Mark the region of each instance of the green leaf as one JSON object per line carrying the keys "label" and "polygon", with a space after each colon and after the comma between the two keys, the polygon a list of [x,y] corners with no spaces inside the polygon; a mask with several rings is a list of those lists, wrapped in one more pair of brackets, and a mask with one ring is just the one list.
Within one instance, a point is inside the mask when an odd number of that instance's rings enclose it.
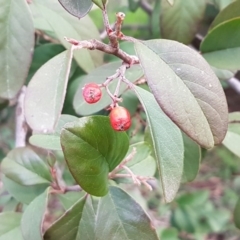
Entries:
{"label": "green leaf", "polygon": [[230,4],[225,8],[221,11],[220,12],[216,17],[212,23],[210,27],[212,29],[219,25],[220,24],[233,18],[240,17],[240,1],[238,0],[236,1],[235,1]]}
{"label": "green leaf", "polygon": [[163,191],[163,195],[166,202],[172,201],[179,187],[181,180],[183,168],[183,152],[184,152],[182,136],[180,131],[176,125],[164,114],[154,98],[152,94],[136,86],[135,89],[140,101],[141,102],[146,113],[153,145],[155,156],[156,158],[158,171],[160,176],[161,184]]}
{"label": "green leaf", "polygon": [[[106,196],[100,199],[98,206],[98,215],[96,221],[96,229],[95,227],[96,236],[101,240],[109,239],[109,236],[112,236],[112,239],[120,240],[121,239],[127,239],[136,240],[140,239],[157,240],[158,238],[155,231],[149,218],[146,214],[142,209],[139,204],[134,201],[129,195],[119,188],[115,187],[110,187],[109,194]],[[107,228],[103,227],[107,225]]]}
{"label": "green leaf", "polygon": [[23,186],[16,182],[10,179],[5,176],[3,176],[2,181],[5,188],[8,191],[10,195],[14,197],[17,201],[27,205],[35,198],[45,191],[45,189],[50,185],[48,184],[40,184]]}
{"label": "green leaf", "polygon": [[19,184],[28,186],[31,185],[46,183],[51,183],[51,177],[50,172],[46,163],[42,160],[38,154],[28,147],[24,147],[22,148],[18,148],[14,149],[6,156],[2,162],[1,167],[2,173],[8,178]]}
{"label": "green leaf", "polygon": [[[71,46],[64,38],[66,35],[68,38],[72,38],[77,40],[81,40],[81,36],[79,35],[77,31],[66,19],[56,12],[40,4],[37,4],[37,6],[40,10],[42,14],[56,34],[60,42],[67,48]],[[94,68],[94,64],[90,54],[88,50],[84,49],[79,50],[81,51],[74,51],[73,55],[75,59],[79,65],[84,71],[88,72]]]}
{"label": "green leaf", "polygon": [[[128,162],[126,166],[136,175],[138,176],[153,177],[156,171],[156,164],[155,160],[151,155],[151,150],[149,146],[144,142],[140,142],[130,145],[129,150],[127,154],[128,155],[132,152],[133,148],[136,148],[136,153],[131,161]],[[123,179],[118,179],[119,181],[124,182],[132,183],[132,180],[127,179],[125,178],[121,178]],[[119,173],[126,173],[126,170],[121,170],[123,171],[119,171]]]}
{"label": "green leaf", "polygon": [[231,132],[233,131],[228,131],[224,140],[223,141],[223,145],[226,147],[237,156],[240,157],[240,150],[239,146],[240,140],[240,135],[239,133]]}
{"label": "green leaf", "polygon": [[[26,0],[21,0],[17,1],[11,0],[6,1],[4,0],[0,0],[1,11],[0,14],[0,33],[1,31],[0,40],[0,97],[9,99],[14,98],[24,83],[26,79],[31,60],[32,50],[34,46],[34,32],[33,23],[27,4]],[[21,12],[21,17],[16,17],[20,14]]]}
{"label": "green leaf", "polygon": [[106,0],[92,0],[92,2],[96,4],[99,8],[103,10],[106,2]]}
{"label": "green leaf", "polygon": [[238,34],[240,31],[240,17],[238,17],[224,22],[214,28],[208,33],[204,39],[201,44],[200,49],[203,54],[203,57],[207,60],[209,64],[215,67],[222,69],[232,70],[232,71],[240,69],[240,34]]}
{"label": "green leaf", "polygon": [[74,116],[68,115],[61,115],[56,126],[55,131],[51,134],[34,134],[30,137],[29,142],[33,145],[44,149],[57,150],[61,151],[62,150],[60,142],[60,134],[62,129],[64,125],[68,122],[76,121],[78,118]]}
{"label": "green leaf", "polygon": [[0,240],[11,240],[15,239],[19,240],[23,240],[23,239],[20,228],[20,223],[22,215],[21,213],[13,212],[3,212],[5,213],[0,213]]}
{"label": "green leaf", "polygon": [[213,2],[216,7],[217,8],[221,11],[223,11],[224,7],[225,8],[230,4],[236,0],[212,0],[215,2]]}
{"label": "green leaf", "polygon": [[128,151],[129,144],[128,135],[124,132],[117,132],[113,130],[110,124],[109,117],[101,116],[94,116],[90,117],[84,117],[75,122],[67,123],[61,133],[61,143],[66,161],[71,172],[77,183],[87,192],[93,195],[100,196],[106,195],[108,191],[108,173],[112,171],[123,159]]}
{"label": "green leaf", "polygon": [[72,207],[75,203],[85,195],[87,194],[83,191],[79,192],[68,192],[64,194],[58,194],[58,197],[63,206],[65,210],[67,210]]}
{"label": "green leaf", "polygon": [[240,229],[240,199],[238,199],[238,200],[235,207],[234,212],[234,222],[236,227]]}
{"label": "green leaf", "polygon": [[119,240],[126,239],[136,240],[140,239],[157,240],[158,238],[149,218],[139,205],[129,195],[119,188],[115,187],[110,187],[108,195],[99,199],[96,203],[96,209],[92,200],[88,198],[86,204],[84,199],[80,201],[75,205],[57,222],[45,232],[44,240],[53,240],[57,239],[62,240],[81,240],[79,239],[90,240],[94,239],[103,240]]}
{"label": "green leaf", "polygon": [[72,58],[72,51],[70,48],[69,50],[59,54],[50,60],[41,67],[34,76],[30,82],[28,86],[25,98],[25,115],[27,122],[32,129],[36,131],[45,133],[53,131],[56,124],[60,116],[66,92],[67,85],[70,69]]}
{"label": "green leaf", "polygon": [[134,12],[138,9],[140,1],[141,0],[128,0],[129,10],[133,12]]}
{"label": "green leaf", "polygon": [[47,206],[49,190],[49,187],[46,191],[34,199],[28,206],[24,212],[22,217],[21,224],[21,228],[24,239],[29,240],[43,240],[42,227],[45,213]]}
{"label": "green leaf", "polygon": [[206,0],[191,1],[193,0],[175,0],[171,6],[167,0],[162,0],[161,15],[161,29],[162,37],[165,38],[175,40],[181,42],[185,44],[189,44],[192,40],[197,32],[199,23],[204,16],[206,5]]}
{"label": "green leaf", "polygon": [[[86,201],[86,197],[85,197],[80,200],[67,211],[66,211],[64,215],[59,219],[45,232],[44,236],[44,240],[57,240],[55,239],[62,240],[73,240],[78,239],[80,240],[78,236],[78,228],[81,221],[84,206]],[[85,237],[86,238],[87,234]]]}
{"label": "green leaf", "polygon": [[201,159],[201,147],[184,134],[183,133],[184,149],[184,166],[182,180],[184,182],[189,182],[193,181],[196,177],[198,173],[199,168]]}
{"label": "green leaf", "polygon": [[228,113],[226,100],[221,85],[208,64],[199,54],[190,48],[174,41],[166,40],[152,40],[148,41],[135,43],[135,46],[149,86],[154,96],[164,112],[191,138],[200,145],[206,148],[210,148],[217,144],[221,143],[227,131],[227,115]]}
{"label": "green leaf", "polygon": [[212,69],[218,78],[220,80],[224,81],[228,80],[233,77],[234,77],[234,76],[236,73],[236,71],[231,71],[223,69],[219,69],[212,66],[211,67]]}
{"label": "green leaf", "polygon": [[82,18],[83,17],[89,12],[92,7],[92,1],[90,0],[59,0],[60,3],[65,9],[67,11],[72,15],[78,18]]}
{"label": "green leaf", "polygon": [[161,34],[160,33],[160,23],[161,7],[161,0],[157,0],[159,1],[156,1],[154,6],[153,11],[151,15],[151,31],[153,35],[153,38],[159,38]]}
{"label": "green leaf", "polygon": [[[112,101],[105,89],[102,89],[102,97],[99,102],[89,105],[83,98],[82,93],[82,89],[85,84],[88,83],[94,82],[98,84],[105,82],[107,77],[112,76],[121,65],[121,63],[119,62],[111,62],[113,63],[106,64],[96,69],[95,69],[89,74],[84,77],[80,83],[77,91],[75,95],[73,105],[75,110],[77,114],[82,115],[90,115],[101,110],[106,107],[110,105]],[[126,71],[126,77],[129,81],[133,82],[135,81],[142,76],[142,71],[140,67],[138,66],[132,66],[131,68]],[[117,85],[117,81],[116,80],[109,84],[109,88],[113,93]],[[119,94],[122,94],[127,88],[126,84],[122,84],[120,88]]]}
{"label": "green leaf", "polygon": [[161,233],[160,239],[163,240],[179,240],[178,236],[178,232],[176,228],[166,228],[168,229],[164,229]]}
{"label": "green leaf", "polygon": [[56,55],[64,51],[64,47],[62,45],[58,44],[48,43],[49,44],[44,44],[39,46],[35,48],[31,66],[30,67],[28,77],[28,83],[30,80],[39,68],[45,63]]}
{"label": "green leaf", "polygon": [[[85,40],[94,39],[101,40],[98,29],[89,16],[86,16],[80,20],[71,15],[63,9],[57,0],[47,1],[49,0],[35,0],[30,6],[33,13],[36,24],[36,28],[46,32],[49,35],[54,38],[58,38],[58,39],[67,49],[71,45],[65,41],[64,36],[76,38],[78,40]],[[103,59],[104,53],[100,51],[89,51],[85,49],[80,50],[82,51],[75,51],[74,56],[80,66],[87,72],[91,70],[95,67],[100,66],[104,63]],[[53,16],[45,16],[44,8],[39,8],[39,4],[44,6],[53,12]],[[61,28],[58,26],[62,26],[66,26]],[[81,27],[78,25],[81,24]],[[89,57],[90,54],[91,60]],[[91,29],[91,31],[88,30]]]}

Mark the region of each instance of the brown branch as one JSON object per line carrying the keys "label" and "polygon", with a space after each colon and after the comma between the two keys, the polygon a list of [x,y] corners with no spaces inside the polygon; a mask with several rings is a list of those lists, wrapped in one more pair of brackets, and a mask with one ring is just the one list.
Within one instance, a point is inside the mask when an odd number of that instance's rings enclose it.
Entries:
{"label": "brown branch", "polygon": [[68,38],[65,37],[66,41],[67,41],[73,45],[74,45],[74,49],[80,49],[85,48],[91,50],[99,50],[106,53],[114,55],[121,59],[126,63],[130,65],[137,64],[139,64],[139,59],[135,56],[127,54],[127,53],[120,49],[112,47],[111,45],[108,45],[97,40],[96,39],[79,41],[74,39]]}

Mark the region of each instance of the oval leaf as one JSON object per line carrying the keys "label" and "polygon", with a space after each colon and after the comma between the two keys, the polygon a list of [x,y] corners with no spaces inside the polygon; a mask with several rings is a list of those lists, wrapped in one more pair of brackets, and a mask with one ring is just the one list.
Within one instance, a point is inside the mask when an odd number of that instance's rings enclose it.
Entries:
{"label": "oval leaf", "polygon": [[49,190],[48,188],[46,191],[34,199],[27,207],[23,214],[21,222],[21,227],[23,236],[25,240],[31,240],[29,239],[39,240],[43,240],[42,227],[45,213],[47,206]]}
{"label": "oval leaf", "polygon": [[196,34],[198,25],[201,20],[204,16],[205,9],[206,5],[206,0],[191,1],[193,0],[175,0],[174,4],[170,5],[168,0],[161,1],[162,7],[161,12],[162,10],[161,21],[161,31],[163,38],[166,38],[178,41],[186,44],[190,43]]}
{"label": "oval leaf", "polygon": [[0,213],[0,240],[13,240],[11,239],[23,240],[23,239],[20,227],[20,223],[22,215],[21,213],[15,212],[2,212],[4,213]]}
{"label": "oval leaf", "polygon": [[60,116],[64,101],[70,69],[72,58],[72,49],[59,54],[50,60],[41,67],[36,73],[33,77],[28,86],[25,98],[25,114],[26,120],[29,125],[33,130],[46,133],[48,132],[52,132]]}
{"label": "oval leaf", "polygon": [[146,113],[153,146],[159,174],[163,191],[163,195],[166,202],[172,201],[175,196],[180,184],[182,175],[183,167],[183,151],[184,153],[183,142],[181,132],[175,124],[164,114],[154,98],[152,94],[136,86],[135,89],[140,101],[142,104]]}
{"label": "oval leaf", "polygon": [[[57,239],[66,240],[80,240],[85,239],[90,240],[94,239],[103,240],[121,240],[119,239],[134,240],[144,239],[151,240],[157,240],[158,238],[149,218],[137,202],[134,201],[129,195],[119,188],[115,187],[109,187],[109,194],[104,197],[94,201],[90,198],[88,198],[86,204],[84,200],[81,200],[68,211],[67,211],[65,215],[45,232],[44,240],[53,240]],[[97,206],[97,212],[94,210],[95,206]]]}
{"label": "oval leaf", "polygon": [[60,134],[62,129],[64,125],[68,122],[76,121],[78,118],[74,116],[68,115],[63,115],[65,114],[61,115],[55,129],[54,133],[50,134],[33,134],[29,139],[30,144],[31,144],[40,148],[52,150],[57,150],[61,151],[62,150],[60,142]]}
{"label": "oval leaf", "polygon": [[217,144],[221,143],[227,131],[227,117],[228,113],[226,100],[221,86],[217,78],[207,63],[197,52],[186,46],[177,42],[168,40],[152,40],[148,41],[135,43],[135,46],[149,86],[154,96],[164,112],[191,138],[200,145],[206,148],[210,148]]}
{"label": "oval leaf", "polygon": [[221,11],[220,12],[216,17],[212,23],[210,27],[212,29],[220,24],[233,18],[240,17],[240,1],[238,0],[239,1],[234,1],[234,2],[230,4],[225,8]]}
{"label": "oval leaf", "polygon": [[[45,232],[44,236],[44,240],[54,240],[58,239],[65,240],[75,240],[80,239],[78,236],[78,228],[81,221],[82,224],[82,219],[83,209],[87,198],[83,198],[80,200],[67,211],[66,211],[64,215],[59,219]],[[86,234],[85,239],[87,235]]]}
{"label": "oval leaf", "polygon": [[65,158],[67,162],[70,171],[77,182],[85,191],[93,195],[100,196],[104,196],[108,191],[108,173],[111,171],[122,161],[128,150],[129,144],[128,135],[124,132],[117,132],[113,130],[110,124],[109,117],[99,116],[93,116],[91,117],[84,117],[75,122],[67,123],[61,133],[61,143]]}
{"label": "oval leaf", "polygon": [[[102,89],[102,97],[99,102],[89,105],[91,104],[86,103],[82,95],[82,89],[86,83],[90,83],[93,82],[99,84],[100,84],[106,81],[106,78],[114,74],[119,67],[121,66],[121,62],[111,62],[113,63],[106,64],[98,68],[93,70],[89,75],[84,76],[79,85],[76,93],[74,98],[73,105],[76,112],[77,113],[81,115],[90,115],[101,110],[106,107],[110,105],[112,101],[105,89]],[[141,68],[138,66],[132,66],[131,68],[126,71],[126,77],[129,81],[133,82],[140,78],[143,74]],[[108,85],[111,92],[114,92],[117,85],[117,81],[114,81]],[[120,94],[124,93],[122,92],[128,88],[125,84],[121,84],[120,91],[119,89],[119,94]]]}
{"label": "oval leaf", "polygon": [[233,153],[237,156],[240,157],[240,135],[239,133],[231,132],[233,131],[228,131],[225,138],[223,142],[223,145],[226,147]]}
{"label": "oval leaf", "polygon": [[16,148],[11,151],[4,159],[1,164],[1,169],[3,174],[8,178],[19,184],[28,186],[31,185],[46,183],[51,183],[51,178],[50,171],[46,163],[40,158],[38,154],[34,152],[31,148],[27,147],[21,148]]}
{"label": "oval leaf", "polygon": [[[0,74],[0,97],[9,99],[14,98],[24,83],[26,79],[32,56],[32,50],[34,47],[34,30],[32,18],[26,2],[25,0],[17,0],[19,1],[11,0],[6,1],[4,0],[0,0],[1,11],[0,16]],[[16,17],[20,14],[21,12],[21,17]]]}
{"label": "oval leaf", "polygon": [[200,49],[203,54],[203,57],[207,60],[209,64],[215,67],[222,69],[232,70],[232,71],[240,69],[240,34],[235,34],[240,32],[240,17],[227,21],[215,27],[212,31],[210,31],[204,39],[201,44]]}
{"label": "oval leaf", "polygon": [[[39,8],[43,16],[47,21],[57,36],[57,37],[62,44],[67,48],[71,46],[64,38],[66,35],[69,39],[70,38],[76,39],[80,41],[81,40],[81,36],[77,30],[68,20],[59,14],[53,10],[50,9],[40,4],[37,4],[38,10]],[[94,69],[94,63],[88,50],[85,49],[81,49],[81,51],[74,51],[73,55],[75,59],[79,65],[84,71],[88,72],[93,69]]]}
{"label": "oval leaf", "polygon": [[90,10],[92,8],[92,4],[93,4],[91,0],[59,0],[60,3],[65,9],[67,11],[72,15],[76,17],[81,18],[85,16]]}
{"label": "oval leaf", "polygon": [[5,176],[3,176],[2,181],[5,188],[11,196],[13,196],[17,201],[28,205],[31,201],[39,195],[44,192],[49,185],[50,184],[44,183],[46,184],[27,185],[22,185],[10,179]]}

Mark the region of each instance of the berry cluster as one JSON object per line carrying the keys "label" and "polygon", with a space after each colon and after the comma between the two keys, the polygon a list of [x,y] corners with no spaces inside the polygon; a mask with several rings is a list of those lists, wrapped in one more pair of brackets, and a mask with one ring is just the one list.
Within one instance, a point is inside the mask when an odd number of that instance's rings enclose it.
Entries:
{"label": "berry cluster", "polygon": [[[113,107],[109,116],[110,117],[110,121],[112,128],[116,131],[125,131],[129,129],[131,125],[131,117],[129,111],[125,108],[120,106],[117,106]],[[101,99],[102,93],[101,89],[101,85],[99,86],[98,84],[94,83],[88,83],[90,84],[86,84],[83,89],[83,95],[84,99],[87,103],[92,104],[97,102]]]}

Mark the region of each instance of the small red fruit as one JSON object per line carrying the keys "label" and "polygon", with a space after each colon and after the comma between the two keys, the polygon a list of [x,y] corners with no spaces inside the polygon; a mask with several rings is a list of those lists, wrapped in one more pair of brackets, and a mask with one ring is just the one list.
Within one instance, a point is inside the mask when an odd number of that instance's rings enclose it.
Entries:
{"label": "small red fruit", "polygon": [[110,115],[109,114],[110,120],[110,122],[113,129],[117,131],[125,131],[129,129],[131,125],[131,118],[130,114],[126,108],[119,106],[112,109]]}
{"label": "small red fruit", "polygon": [[97,102],[101,99],[102,93],[101,88],[97,85],[99,84],[93,83],[88,83],[90,84],[86,84],[83,88],[83,95],[84,99],[87,103],[92,104]]}

